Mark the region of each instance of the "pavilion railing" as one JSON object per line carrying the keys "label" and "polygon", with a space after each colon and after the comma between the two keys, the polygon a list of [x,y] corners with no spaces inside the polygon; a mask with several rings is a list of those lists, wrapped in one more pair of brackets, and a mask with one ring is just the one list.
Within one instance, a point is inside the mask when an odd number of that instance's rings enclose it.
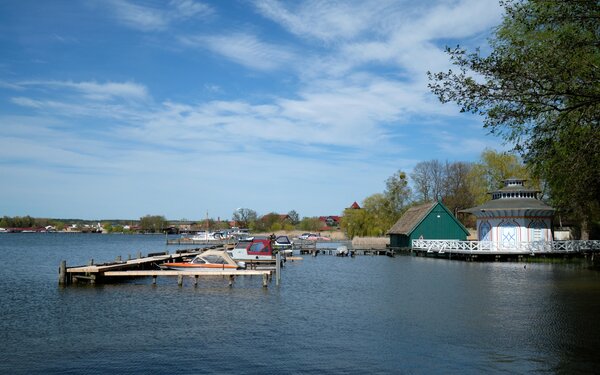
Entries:
{"label": "pavilion railing", "polygon": [[485,241],[436,240],[417,239],[412,241],[412,249],[430,252],[443,253],[447,252],[454,253],[479,253],[483,254],[488,253],[516,253],[531,254],[554,253],[573,253],[593,251],[600,251],[600,240],[577,240],[555,241],[512,242],[508,243]]}

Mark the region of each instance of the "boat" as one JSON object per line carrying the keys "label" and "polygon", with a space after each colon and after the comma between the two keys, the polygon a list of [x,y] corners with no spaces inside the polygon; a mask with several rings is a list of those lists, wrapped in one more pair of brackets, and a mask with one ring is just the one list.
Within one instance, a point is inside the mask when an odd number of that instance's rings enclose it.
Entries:
{"label": "boat", "polygon": [[206,250],[206,251],[198,255],[188,262],[182,262],[164,263],[160,265],[161,269],[185,271],[197,270],[206,271],[231,270],[242,269],[246,267],[244,262],[237,262],[231,258],[229,254],[225,251],[219,250]]}
{"label": "boat", "polygon": [[274,249],[279,251],[285,254],[292,254],[293,244],[287,235],[281,235],[276,237],[273,241],[272,245]]}
{"label": "boat", "polygon": [[320,234],[310,233],[304,233],[297,238],[299,239],[309,241],[331,241],[331,238],[322,236]]}
{"label": "boat", "polygon": [[211,232],[201,231],[197,233],[196,234],[189,237],[188,238],[193,241],[220,241],[225,239],[225,238],[221,232]]}
{"label": "boat", "polygon": [[239,241],[233,249],[227,251],[233,260],[272,260],[274,252],[273,249],[272,240],[267,237],[253,237],[252,239]]}

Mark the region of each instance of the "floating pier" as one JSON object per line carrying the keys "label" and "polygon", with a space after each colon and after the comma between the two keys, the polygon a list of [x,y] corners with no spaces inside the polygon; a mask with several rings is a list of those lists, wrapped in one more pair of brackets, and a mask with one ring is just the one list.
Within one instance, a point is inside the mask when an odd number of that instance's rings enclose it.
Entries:
{"label": "floating pier", "polygon": [[[94,285],[102,283],[115,282],[128,278],[153,277],[153,284],[156,284],[157,277],[178,276],[178,285],[182,286],[185,275],[194,278],[194,285],[197,285],[199,277],[206,277],[215,276],[228,277],[229,285],[232,286],[236,277],[243,276],[262,276],[262,286],[266,288],[274,273],[278,286],[281,278],[281,259],[279,253],[276,259],[270,261],[271,267],[260,269],[232,270],[188,270],[184,271],[159,269],[159,264],[186,260],[199,254],[207,249],[192,249],[188,250],[180,250],[173,254],[167,252],[159,253],[151,253],[144,257],[138,252],[138,259],[130,259],[124,262],[118,256],[116,261],[95,265],[92,259],[87,266],[67,267],[66,261],[62,261],[59,267],[59,284],[64,286],[84,282]],[[219,249],[217,246],[211,249]]]}

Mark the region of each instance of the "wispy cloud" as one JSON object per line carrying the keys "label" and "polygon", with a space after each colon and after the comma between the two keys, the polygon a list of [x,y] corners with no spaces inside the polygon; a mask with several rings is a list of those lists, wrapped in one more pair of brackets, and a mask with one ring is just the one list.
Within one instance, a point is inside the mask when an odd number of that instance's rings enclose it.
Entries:
{"label": "wispy cloud", "polygon": [[111,10],[118,21],[129,27],[143,31],[160,31],[166,29],[171,23],[175,21],[210,15],[213,11],[211,7],[205,4],[189,0],[171,0],[167,9],[160,7],[153,7],[146,5],[140,5],[128,0],[110,0],[105,3]]}
{"label": "wispy cloud", "polygon": [[190,47],[207,49],[239,64],[252,69],[267,71],[279,68],[286,63],[292,61],[294,54],[290,48],[267,43],[260,40],[255,35],[240,33],[234,33],[236,34],[222,35],[182,36],[180,39],[181,43]]}
{"label": "wispy cloud", "polygon": [[375,22],[385,17],[385,11],[392,2],[384,0],[374,2],[354,1],[332,2],[315,0],[300,2],[282,2],[274,0],[259,0],[254,3],[258,11],[264,16],[278,23],[292,33],[302,37],[313,38],[327,42],[342,41],[355,38],[365,32],[376,31]]}
{"label": "wispy cloud", "polygon": [[131,100],[144,100],[148,98],[147,88],[143,85],[132,82],[112,82],[100,83],[93,81],[76,82],[70,81],[23,81],[12,84],[13,87],[22,89],[26,87],[33,87],[49,89],[65,89],[74,91],[83,94],[87,99],[99,101],[104,101],[117,98]]}

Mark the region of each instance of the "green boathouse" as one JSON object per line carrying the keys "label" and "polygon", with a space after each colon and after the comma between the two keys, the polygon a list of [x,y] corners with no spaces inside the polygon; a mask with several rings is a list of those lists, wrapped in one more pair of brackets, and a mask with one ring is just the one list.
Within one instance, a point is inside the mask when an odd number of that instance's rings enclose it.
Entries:
{"label": "green boathouse", "polygon": [[410,248],[413,239],[427,239],[466,240],[469,232],[443,204],[439,202],[431,202],[411,207],[404,214],[387,233],[390,237],[390,247],[395,248]]}

